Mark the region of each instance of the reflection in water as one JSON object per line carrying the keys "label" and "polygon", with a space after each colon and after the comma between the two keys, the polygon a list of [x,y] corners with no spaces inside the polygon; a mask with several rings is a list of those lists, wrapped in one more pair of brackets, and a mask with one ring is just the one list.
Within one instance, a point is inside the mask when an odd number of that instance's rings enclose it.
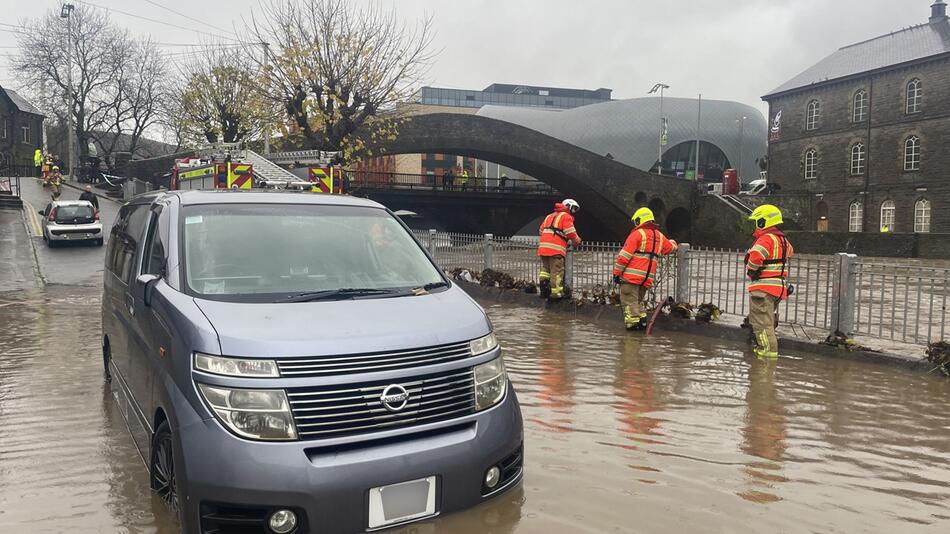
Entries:
{"label": "reflection in water", "polygon": [[575,385],[569,374],[566,360],[568,352],[563,349],[567,338],[567,330],[559,325],[546,328],[541,340],[537,366],[539,370],[538,382],[539,388],[537,396],[541,405],[549,410],[549,416],[543,419],[536,419],[534,423],[546,426],[552,432],[571,432],[571,409],[574,405]]}
{"label": "reflection in water", "polygon": [[[945,532],[950,518],[950,431],[944,407],[950,404],[950,381],[893,368],[811,357],[765,362],[746,356],[733,343],[681,335],[647,337],[535,310],[498,305],[488,307],[524,410],[526,474],[523,486],[472,509],[394,531],[407,533],[520,534],[632,532]],[[122,420],[103,385],[98,340],[98,290],[59,287],[54,291],[3,295],[2,301],[37,301],[0,306],[0,533],[173,533],[169,515],[147,489],[147,473]]]}
{"label": "reflection in water", "polygon": [[746,470],[749,480],[749,489],[738,494],[743,498],[753,502],[774,502],[780,500],[779,496],[773,493],[774,484],[786,480],[780,475],[782,458],[786,447],[786,434],[784,408],[778,397],[774,381],[777,362],[763,360],[748,354],[749,366],[749,387],[746,397],[747,411],[744,422],[742,451],[760,460],[751,460]]}
{"label": "reflection in water", "polygon": [[635,334],[628,334],[624,339],[623,350],[617,359],[617,370],[615,394],[618,399],[616,406],[621,427],[621,432],[625,433],[631,440],[643,443],[660,443],[654,439],[647,437],[661,435],[658,429],[661,420],[650,415],[660,408],[655,383],[648,366],[644,361],[640,351],[643,338]]}

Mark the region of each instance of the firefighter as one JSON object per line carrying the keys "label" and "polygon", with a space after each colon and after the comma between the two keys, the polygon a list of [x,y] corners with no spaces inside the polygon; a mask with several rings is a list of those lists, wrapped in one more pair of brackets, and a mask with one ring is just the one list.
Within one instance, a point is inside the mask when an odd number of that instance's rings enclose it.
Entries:
{"label": "firefighter", "polygon": [[60,192],[61,188],[62,178],[59,167],[54,165],[49,176],[49,182],[51,189],[51,197],[53,201],[57,200],[60,196]]}
{"label": "firefighter", "polygon": [[781,211],[775,205],[765,204],[756,208],[748,218],[756,224],[753,235],[756,239],[746,256],[746,272],[751,281],[748,288],[750,299],[750,307],[749,322],[752,326],[755,343],[754,353],[761,358],[773,359],[778,357],[778,343],[775,332],[775,316],[779,302],[791,294],[794,288],[788,284],[789,261],[793,255],[794,251],[792,246],[779,228],[783,221]]}
{"label": "firefighter", "polygon": [[538,253],[542,263],[539,275],[540,283],[540,293],[543,298],[564,298],[564,286],[565,260],[568,242],[578,247],[582,241],[574,227],[574,216],[580,209],[579,203],[572,199],[565,199],[560,203],[556,203],[554,211],[545,217],[540,227],[540,235]]}
{"label": "firefighter", "polygon": [[644,207],[637,210],[631,218],[634,226],[618,256],[613,271],[614,280],[620,287],[620,295],[624,318],[624,325],[628,330],[645,329],[648,321],[647,314],[641,304],[649,288],[653,285],[659,258],[673,252],[678,248],[678,244],[664,235],[657,226],[653,212],[648,208]]}
{"label": "firefighter", "polygon": [[34,165],[36,168],[37,176],[41,176],[41,169],[43,162],[43,158],[41,149],[37,148],[34,153]]}

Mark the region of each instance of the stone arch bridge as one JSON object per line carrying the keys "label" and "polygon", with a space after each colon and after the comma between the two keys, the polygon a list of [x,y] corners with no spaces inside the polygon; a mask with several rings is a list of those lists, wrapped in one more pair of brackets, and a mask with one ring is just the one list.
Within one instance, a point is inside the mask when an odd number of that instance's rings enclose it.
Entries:
{"label": "stone arch bridge", "polygon": [[629,233],[631,215],[638,207],[649,206],[656,212],[658,221],[675,239],[689,239],[691,235],[691,212],[697,185],[691,181],[648,173],[531,129],[505,121],[467,114],[436,113],[409,117],[400,123],[396,139],[368,142],[367,147],[375,154],[445,153],[476,158],[500,164],[535,177],[581,203],[582,209],[576,225],[583,235],[585,227],[598,229],[595,234],[604,239],[621,240]]}

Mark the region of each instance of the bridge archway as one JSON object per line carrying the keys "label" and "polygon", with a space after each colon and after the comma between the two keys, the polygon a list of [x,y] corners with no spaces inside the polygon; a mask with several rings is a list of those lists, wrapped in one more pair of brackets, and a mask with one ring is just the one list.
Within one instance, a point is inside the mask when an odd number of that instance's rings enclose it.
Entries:
{"label": "bridge archway", "polygon": [[640,192],[662,201],[664,209],[689,208],[694,188],[693,182],[670,177],[654,175],[522,126],[491,118],[462,114],[438,113],[414,116],[400,120],[395,137],[387,139],[364,139],[369,155],[388,154],[442,153],[471,157],[500,164],[535,177],[581,203],[582,211],[576,223],[580,231],[585,228],[585,218],[590,217],[609,234],[602,238],[621,240],[629,233],[631,213],[643,204],[635,193]]}

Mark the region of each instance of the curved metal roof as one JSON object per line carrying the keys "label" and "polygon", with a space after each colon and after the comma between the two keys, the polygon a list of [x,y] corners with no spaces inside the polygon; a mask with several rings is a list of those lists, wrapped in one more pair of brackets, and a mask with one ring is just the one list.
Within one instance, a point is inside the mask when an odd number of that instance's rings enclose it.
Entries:
{"label": "curved metal roof", "polygon": [[[642,170],[648,170],[656,163],[660,122],[659,97],[609,101],[566,110],[550,110],[484,105],[476,114],[527,127],[602,155],[609,153],[618,161]],[[755,160],[767,154],[767,121],[756,108],[736,102],[703,99],[700,140],[717,145],[733,165],[740,167],[740,174],[746,182],[758,176],[759,169]],[[683,142],[696,140],[698,103],[697,99],[665,97],[663,114],[669,120],[668,131],[669,139],[664,151]],[[741,146],[740,151],[740,120],[746,118],[742,127]],[[742,162],[737,164],[741,152]]]}

